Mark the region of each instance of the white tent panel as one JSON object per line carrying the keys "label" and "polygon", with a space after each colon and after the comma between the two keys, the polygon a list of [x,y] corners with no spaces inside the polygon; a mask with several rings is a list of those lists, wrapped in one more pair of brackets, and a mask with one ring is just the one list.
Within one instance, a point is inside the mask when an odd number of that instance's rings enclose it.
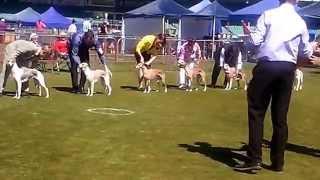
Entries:
{"label": "white tent panel", "polygon": [[198,39],[202,39],[205,37],[203,36],[208,36],[210,35],[212,30],[211,26],[212,22],[212,19],[208,18],[190,17],[182,17],[181,22],[181,39],[186,39],[191,38]]}
{"label": "white tent panel", "polygon": [[[150,17],[152,18],[146,17],[133,17],[131,18],[126,18],[124,19],[125,33],[125,37],[129,38],[132,37],[136,37],[140,38],[146,35],[162,33],[163,29],[163,18],[161,17]],[[128,52],[132,52],[137,42],[137,40],[133,40],[127,39],[125,41],[125,51]]]}

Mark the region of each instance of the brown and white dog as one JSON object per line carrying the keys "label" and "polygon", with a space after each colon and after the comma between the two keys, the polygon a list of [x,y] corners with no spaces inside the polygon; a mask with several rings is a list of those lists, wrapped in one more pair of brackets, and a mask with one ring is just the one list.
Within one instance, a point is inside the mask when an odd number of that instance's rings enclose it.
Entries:
{"label": "brown and white dog", "polygon": [[301,69],[297,68],[295,72],[295,81],[294,90],[297,91],[302,90],[303,86],[303,83],[304,77],[303,73]]}
{"label": "brown and white dog", "polygon": [[[202,68],[198,67],[191,68],[187,66],[185,67],[186,71],[186,85],[187,83],[186,91],[192,92],[192,87],[193,81],[195,78],[199,86],[202,80],[203,84],[204,82],[204,87],[203,91],[206,92],[207,88],[206,78],[206,74],[204,70]],[[195,89],[198,90],[198,88]]]}
{"label": "brown and white dog", "polygon": [[223,68],[224,68],[225,75],[226,81],[226,85],[225,90],[230,90],[232,89],[233,81],[234,80],[238,81],[237,82],[237,89],[241,88],[240,87],[240,81],[243,81],[245,85],[244,88],[244,90],[247,90],[248,82],[247,82],[245,73],[240,71],[238,73],[234,73],[230,71],[232,70],[231,68],[228,64],[224,64]]}
{"label": "brown and white dog", "polygon": [[88,64],[86,63],[81,63],[79,66],[79,67],[84,73],[86,77],[87,81],[89,81],[87,96],[93,96],[94,92],[94,85],[99,79],[104,87],[106,93],[107,91],[107,95],[110,96],[112,91],[111,84],[111,80],[112,74],[108,67],[106,66],[105,65],[105,70],[91,70]]}
{"label": "brown and white dog", "polygon": [[143,79],[145,83],[145,86],[144,93],[150,93],[151,91],[151,80],[156,80],[159,84],[159,90],[160,88],[160,80],[165,89],[164,90],[165,93],[167,93],[167,90],[166,79],[164,71],[159,69],[148,69],[146,65],[141,63],[140,63],[135,67],[138,69],[140,69],[141,67],[143,74]]}

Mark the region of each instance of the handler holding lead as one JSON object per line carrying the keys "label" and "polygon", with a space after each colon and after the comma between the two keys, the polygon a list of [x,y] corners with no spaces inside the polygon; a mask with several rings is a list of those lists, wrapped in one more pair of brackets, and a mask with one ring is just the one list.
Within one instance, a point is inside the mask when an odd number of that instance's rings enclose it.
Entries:
{"label": "handler holding lead", "polygon": [[[137,63],[137,64],[142,63],[143,63],[149,66],[150,68],[151,63],[155,60],[157,56],[160,52],[160,50],[164,47],[166,43],[166,39],[165,35],[161,34],[157,34],[159,35],[149,35],[145,36],[140,40],[136,46],[135,51],[135,56]],[[143,88],[142,87],[142,81],[143,73],[141,68],[140,68],[138,73],[139,89]]]}
{"label": "handler holding lead", "polygon": [[108,68],[106,64],[106,57],[104,56],[104,52],[100,43],[97,38],[92,31],[87,31],[89,32],[81,33],[77,33],[73,34],[70,41],[70,45],[69,54],[71,66],[71,71],[70,69],[72,84],[72,92],[75,93],[83,92],[84,91],[84,87],[86,80],[85,74],[81,71],[80,81],[80,83],[78,79],[79,75],[78,76],[79,70],[79,64],[84,62],[89,64],[89,49],[93,47],[94,47],[97,53],[101,63],[102,64],[104,65],[106,70],[108,69]]}

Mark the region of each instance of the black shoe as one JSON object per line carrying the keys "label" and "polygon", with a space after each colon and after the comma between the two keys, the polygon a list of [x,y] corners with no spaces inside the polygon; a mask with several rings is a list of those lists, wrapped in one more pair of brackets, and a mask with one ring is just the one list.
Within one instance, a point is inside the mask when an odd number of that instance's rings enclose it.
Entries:
{"label": "black shoe", "polygon": [[283,172],[283,166],[274,164],[272,164],[267,168],[270,170],[277,172]]}
{"label": "black shoe", "polygon": [[80,93],[80,92],[79,88],[73,88],[71,92],[71,93],[75,93],[76,94]]}
{"label": "black shoe", "polygon": [[262,163],[243,163],[245,164],[241,164],[237,165],[233,168],[235,171],[242,172],[246,173],[255,174],[262,169],[261,164]]}

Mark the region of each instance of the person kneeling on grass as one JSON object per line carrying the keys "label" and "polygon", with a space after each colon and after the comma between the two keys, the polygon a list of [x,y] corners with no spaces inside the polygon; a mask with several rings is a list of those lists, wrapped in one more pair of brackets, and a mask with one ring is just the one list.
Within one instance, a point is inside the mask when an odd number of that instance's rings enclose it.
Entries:
{"label": "person kneeling on grass", "polygon": [[177,56],[178,58],[179,76],[179,88],[184,88],[186,85],[186,69],[185,71],[186,66],[190,70],[194,68],[195,63],[202,59],[200,46],[199,45],[195,40],[191,39],[190,39],[178,48],[178,52]]}
{"label": "person kneeling on grass", "polygon": [[[158,54],[160,54],[160,50],[164,47],[166,43],[166,39],[165,35],[161,34],[157,34],[159,35],[148,35],[143,37],[137,44],[135,50],[135,56],[137,64],[138,64],[142,63],[147,65],[149,69],[151,67],[151,63],[155,60]],[[142,68],[138,68],[138,77],[139,89],[142,89],[143,87],[142,83],[143,79],[143,73]]]}

